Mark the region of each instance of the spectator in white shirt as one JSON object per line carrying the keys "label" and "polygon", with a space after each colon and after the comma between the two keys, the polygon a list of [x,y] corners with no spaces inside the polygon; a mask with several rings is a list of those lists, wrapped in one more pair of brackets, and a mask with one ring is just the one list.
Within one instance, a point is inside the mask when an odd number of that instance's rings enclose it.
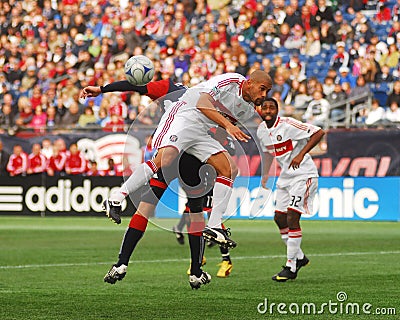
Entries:
{"label": "spectator in white shirt", "polygon": [[371,108],[369,111],[366,119],[365,122],[368,125],[372,125],[377,124],[383,120],[384,120],[385,116],[385,112],[384,108],[379,105],[379,101],[377,99],[373,99],[371,104]]}
{"label": "spectator in white shirt", "polygon": [[400,122],[400,110],[398,105],[396,102],[392,102],[389,109],[388,108],[385,114],[385,118],[390,122]]}
{"label": "spectator in white shirt", "polygon": [[304,115],[304,120],[308,123],[321,127],[325,127],[327,121],[329,116],[330,109],[330,105],[328,101],[324,99],[321,91],[317,89],[313,94],[313,100],[309,103],[306,111]]}

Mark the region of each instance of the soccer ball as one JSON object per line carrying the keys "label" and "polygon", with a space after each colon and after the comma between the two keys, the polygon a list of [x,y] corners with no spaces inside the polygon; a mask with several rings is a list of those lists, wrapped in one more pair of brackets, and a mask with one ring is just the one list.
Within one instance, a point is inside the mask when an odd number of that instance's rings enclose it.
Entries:
{"label": "soccer ball", "polygon": [[127,79],[132,85],[143,86],[150,82],[152,80],[155,71],[153,62],[147,57],[143,55],[136,55],[138,56],[133,56],[126,61],[124,68],[125,75]]}

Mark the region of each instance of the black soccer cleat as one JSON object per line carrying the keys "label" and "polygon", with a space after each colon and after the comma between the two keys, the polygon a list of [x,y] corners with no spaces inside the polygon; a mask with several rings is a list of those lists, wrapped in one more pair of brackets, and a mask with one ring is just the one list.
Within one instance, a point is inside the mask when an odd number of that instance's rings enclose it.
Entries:
{"label": "black soccer cleat", "polygon": [[175,235],[177,240],[180,245],[184,245],[184,236],[182,232],[178,230],[176,226],[173,226],[172,229],[172,231]]}
{"label": "black soccer cleat", "polygon": [[279,273],[275,274],[272,278],[272,280],[279,282],[285,282],[288,280],[292,280],[296,279],[297,275],[297,270],[296,272],[292,272],[289,266],[283,266],[283,268]]}
{"label": "black soccer cleat", "polygon": [[208,273],[203,271],[199,278],[195,275],[190,275],[189,278],[189,283],[192,289],[198,289],[203,285],[210,283],[211,279],[211,277]]}
{"label": "black soccer cleat", "polygon": [[115,266],[117,265],[113,265],[109,271],[107,273],[104,278],[104,282],[111,283],[109,284],[114,284],[118,281],[120,281],[124,278],[126,274],[127,267],[126,265],[122,265],[118,267]]}
{"label": "black soccer cleat", "polygon": [[121,211],[121,203],[117,201],[107,200],[106,199],[103,203],[103,209],[106,213],[107,217],[115,223],[117,224],[121,224],[121,219],[120,215]]}
{"label": "black soccer cleat", "polygon": [[219,245],[221,247],[229,249],[230,248],[234,248],[237,246],[236,242],[229,238],[231,232],[227,229],[225,230],[221,228],[211,228],[206,226],[204,230],[203,231],[203,235],[206,241],[210,241],[215,243]]}
{"label": "black soccer cleat", "polygon": [[297,272],[303,267],[307,266],[310,262],[310,260],[304,255],[303,259],[297,259],[296,264],[296,272]]}

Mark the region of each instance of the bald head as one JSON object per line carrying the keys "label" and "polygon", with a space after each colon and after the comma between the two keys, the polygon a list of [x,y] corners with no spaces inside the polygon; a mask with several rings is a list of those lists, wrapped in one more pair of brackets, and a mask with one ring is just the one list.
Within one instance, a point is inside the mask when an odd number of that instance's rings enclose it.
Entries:
{"label": "bald head", "polygon": [[268,92],[272,89],[272,80],[268,73],[264,71],[260,70],[256,70],[250,74],[250,76],[243,86],[243,97],[245,101],[252,102],[256,106],[260,106],[264,100],[267,96]]}
{"label": "bald head", "polygon": [[249,79],[255,82],[262,83],[270,87],[272,86],[272,80],[268,73],[262,70],[255,70],[255,71],[251,73]]}

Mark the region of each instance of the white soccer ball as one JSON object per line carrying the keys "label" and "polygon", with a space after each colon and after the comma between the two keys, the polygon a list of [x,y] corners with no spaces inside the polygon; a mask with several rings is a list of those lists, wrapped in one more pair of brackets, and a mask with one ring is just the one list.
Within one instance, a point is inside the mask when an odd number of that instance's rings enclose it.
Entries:
{"label": "white soccer ball", "polygon": [[153,62],[147,57],[143,55],[136,55],[138,56],[133,56],[126,61],[124,68],[125,75],[127,79],[132,85],[143,86],[151,81],[155,73],[154,66]]}

